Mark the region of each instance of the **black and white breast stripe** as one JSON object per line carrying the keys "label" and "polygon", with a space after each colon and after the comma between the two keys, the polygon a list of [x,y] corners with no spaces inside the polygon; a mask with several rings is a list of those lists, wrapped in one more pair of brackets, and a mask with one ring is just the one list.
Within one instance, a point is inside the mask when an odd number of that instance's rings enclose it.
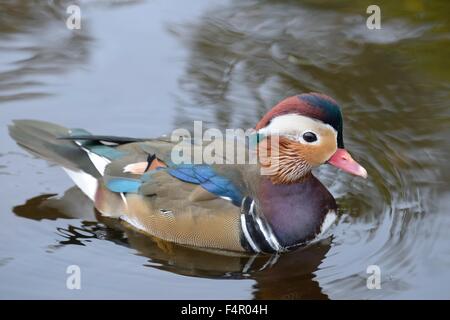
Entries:
{"label": "black and white breast stripe", "polygon": [[241,243],[242,243],[243,247],[250,251],[257,252],[270,253],[286,251],[286,250],[279,242],[272,230],[270,226],[264,218],[257,214],[255,207],[255,201],[250,197],[245,197],[242,202],[241,207],[241,213],[240,217],[241,223],[241,227],[243,235]]}

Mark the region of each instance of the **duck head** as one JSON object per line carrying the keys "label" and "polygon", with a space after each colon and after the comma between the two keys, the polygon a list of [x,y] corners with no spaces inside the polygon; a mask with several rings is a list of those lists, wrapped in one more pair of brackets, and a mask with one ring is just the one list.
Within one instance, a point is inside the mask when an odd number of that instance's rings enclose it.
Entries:
{"label": "duck head", "polygon": [[337,103],[331,98],[325,95],[317,93],[309,93],[290,97],[283,100],[270,110],[260,121],[255,128],[259,134],[269,138],[274,136],[278,137],[277,168],[272,177],[272,181],[277,184],[292,183],[300,181],[313,168],[325,163],[332,165],[348,173],[366,178],[368,173],[360,164],[356,162],[345,148],[343,138],[343,123],[341,111]]}

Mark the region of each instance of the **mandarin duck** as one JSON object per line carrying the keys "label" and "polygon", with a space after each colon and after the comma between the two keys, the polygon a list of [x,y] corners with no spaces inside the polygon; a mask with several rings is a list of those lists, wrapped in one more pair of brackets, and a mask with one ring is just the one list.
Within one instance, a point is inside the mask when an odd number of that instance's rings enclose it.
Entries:
{"label": "mandarin duck", "polygon": [[[9,127],[11,137],[22,147],[31,153],[61,166],[83,192],[94,202],[94,206],[102,216],[120,219],[123,224],[156,238],[182,245],[210,250],[257,253],[275,253],[288,251],[308,243],[326,230],[336,218],[337,205],[332,195],[314,175],[312,169],[326,163],[358,176],[367,177],[367,171],[351,157],[344,147],[342,115],[338,104],[328,96],[316,93],[309,93],[290,97],[283,100],[265,114],[241,145],[247,155],[265,153],[265,160],[252,163],[235,163],[225,153],[215,152],[225,160],[221,163],[209,163],[201,162],[181,163],[173,161],[175,147],[183,146],[195,155],[204,152],[204,143],[186,139],[175,141],[167,138],[147,139],[93,135],[82,129],[69,129],[46,122],[30,120],[17,120]],[[277,151],[272,151],[272,141],[277,141]]]}

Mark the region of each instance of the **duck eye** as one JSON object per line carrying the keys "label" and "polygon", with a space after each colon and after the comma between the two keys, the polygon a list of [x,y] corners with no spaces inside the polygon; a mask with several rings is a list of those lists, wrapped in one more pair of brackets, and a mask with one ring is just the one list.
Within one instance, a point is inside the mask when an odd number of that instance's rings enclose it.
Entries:
{"label": "duck eye", "polygon": [[317,141],[317,135],[312,132],[306,132],[303,134],[303,138],[306,142],[311,143]]}

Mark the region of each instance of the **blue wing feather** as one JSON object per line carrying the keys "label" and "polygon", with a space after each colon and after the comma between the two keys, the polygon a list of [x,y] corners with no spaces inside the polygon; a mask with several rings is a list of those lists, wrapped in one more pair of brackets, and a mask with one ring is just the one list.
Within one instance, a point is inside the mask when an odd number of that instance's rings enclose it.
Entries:
{"label": "blue wing feather", "polygon": [[210,165],[181,165],[169,169],[168,172],[172,176],[185,182],[201,185],[207,191],[218,196],[230,198],[233,203],[238,206],[241,204],[242,199],[242,195],[240,191],[230,180],[225,177],[218,175]]}

